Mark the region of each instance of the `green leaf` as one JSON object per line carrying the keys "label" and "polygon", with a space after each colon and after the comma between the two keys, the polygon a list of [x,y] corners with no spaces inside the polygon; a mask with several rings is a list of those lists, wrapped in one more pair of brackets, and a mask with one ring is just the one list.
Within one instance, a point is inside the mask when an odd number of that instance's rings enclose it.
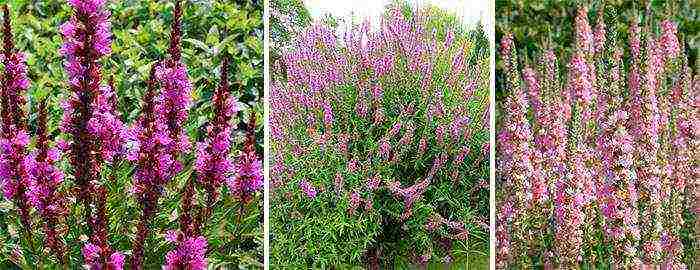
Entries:
{"label": "green leaf", "polygon": [[207,45],[203,42],[202,41],[190,38],[185,38],[187,39],[183,39],[183,41],[191,44],[209,54],[211,54],[211,51],[208,45]]}

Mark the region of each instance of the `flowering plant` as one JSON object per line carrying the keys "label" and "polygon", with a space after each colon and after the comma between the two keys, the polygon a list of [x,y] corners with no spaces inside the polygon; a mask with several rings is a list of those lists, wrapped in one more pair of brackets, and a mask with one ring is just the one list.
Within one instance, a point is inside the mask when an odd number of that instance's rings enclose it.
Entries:
{"label": "flowering plant", "polygon": [[486,38],[480,29],[467,31],[455,17],[431,7],[412,9],[397,2],[389,6],[375,30],[368,19],[360,25],[353,25],[339,38],[330,26],[314,22],[282,53],[283,79],[272,81],[270,127],[272,158],[270,162],[271,187],[270,238],[272,264],[323,267],[364,264],[372,267],[439,262],[464,262],[467,256],[487,258],[488,202],[488,58],[477,45]]}
{"label": "flowering plant", "polygon": [[617,28],[606,24],[604,9],[599,10],[594,28],[589,24],[588,9],[580,6],[574,19],[575,39],[569,61],[561,78],[556,53],[551,50],[543,51],[540,62],[519,61],[512,35],[508,34],[501,40],[501,58],[504,70],[506,99],[501,106],[503,113],[498,126],[497,144],[497,266],[501,268],[542,265],[546,268],[559,267],[565,268],[588,265],[592,267],[639,268],[660,265],[662,269],[685,269],[693,264],[693,241],[684,236],[697,225],[686,222],[686,214],[695,217],[697,172],[690,167],[698,160],[692,153],[696,152],[698,77],[688,66],[683,46],[679,41],[676,24],[669,20],[660,21],[657,34],[649,20],[643,27],[636,21],[630,22],[628,44],[624,46],[617,41]]}
{"label": "flowering plant", "polygon": [[[238,266],[255,268],[262,267],[262,130],[260,126],[262,82],[262,5],[254,3],[170,1],[48,0],[39,4],[20,1],[4,8],[0,102],[0,221],[0,269],[200,269]],[[193,145],[205,145],[200,152]]]}

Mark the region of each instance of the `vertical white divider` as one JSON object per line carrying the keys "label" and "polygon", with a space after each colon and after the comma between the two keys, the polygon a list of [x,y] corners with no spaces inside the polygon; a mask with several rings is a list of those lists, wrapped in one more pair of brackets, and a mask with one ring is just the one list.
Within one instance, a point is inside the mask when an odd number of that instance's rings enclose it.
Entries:
{"label": "vertical white divider", "polygon": [[264,115],[263,121],[264,127],[264,179],[264,201],[263,210],[264,216],[263,220],[264,248],[264,269],[269,270],[269,254],[270,250],[269,243],[269,220],[270,202],[269,193],[270,185],[269,162],[270,158],[269,121],[269,117],[270,107],[269,102],[270,92],[270,82],[271,78],[269,64],[269,33],[270,29],[269,24],[269,0],[264,0],[263,6],[264,6],[263,18],[264,32],[264,95],[263,99]]}

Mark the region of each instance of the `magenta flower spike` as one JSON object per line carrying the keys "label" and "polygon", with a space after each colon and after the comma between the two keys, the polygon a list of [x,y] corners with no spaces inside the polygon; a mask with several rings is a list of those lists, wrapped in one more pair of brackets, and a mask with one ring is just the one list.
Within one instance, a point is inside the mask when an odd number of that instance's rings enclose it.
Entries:
{"label": "magenta flower spike", "polygon": [[65,248],[58,237],[57,227],[60,219],[65,216],[68,212],[65,205],[67,200],[58,191],[64,179],[64,174],[54,165],[60,158],[60,153],[58,149],[49,147],[49,140],[47,132],[47,116],[46,101],[42,101],[39,108],[37,122],[38,124],[36,137],[36,149],[31,155],[28,160],[29,184],[29,199],[46,224],[43,229],[46,239],[46,245],[62,263],[66,263]]}
{"label": "magenta flower spike", "polygon": [[121,120],[116,110],[116,102],[117,98],[112,85],[105,85],[100,87],[98,95],[93,105],[94,110],[92,118],[88,121],[87,126],[89,132],[96,138],[98,153],[98,160],[110,163],[114,160],[115,156],[123,154],[125,150],[124,145],[125,145],[128,131],[125,124]]}
{"label": "magenta flower spike", "polygon": [[578,7],[575,19],[575,41],[577,50],[586,55],[586,56],[590,56],[594,52],[595,46],[595,38],[588,19],[588,9],[585,7]]}
{"label": "magenta flower spike", "polygon": [[181,154],[189,150],[191,146],[189,139],[183,130],[184,125],[188,117],[188,112],[191,105],[191,96],[192,86],[187,73],[187,68],[181,61],[181,51],[180,47],[181,37],[181,24],[182,8],[180,0],[175,0],[169,50],[169,58],[157,65],[155,72],[155,77],[162,88],[157,99],[162,103],[163,110],[158,113],[162,113],[166,123],[168,135],[173,142],[167,145],[167,150],[171,153],[173,161],[173,175],[182,170],[182,165],[178,159]]}
{"label": "magenta flower spike", "polygon": [[176,245],[176,249],[168,252],[165,258],[165,265],[163,265],[163,270],[177,270],[181,269],[198,270],[203,270],[207,269],[207,260],[206,256],[207,250],[207,240],[202,236],[184,236],[181,232],[171,231],[166,232],[166,241]]}
{"label": "magenta flower spike", "polygon": [[29,138],[26,121],[26,117],[22,108],[26,103],[24,96],[29,86],[25,61],[25,55],[14,48],[9,9],[5,4],[3,8],[4,13],[3,28],[3,42],[2,61],[5,67],[2,77],[1,95],[2,109],[0,113],[2,117],[2,125],[0,137],[0,187],[5,198],[14,202],[19,212],[21,225],[25,228],[31,239],[31,219],[29,211],[29,205],[28,190],[30,185],[27,165],[27,147],[29,143]]}
{"label": "magenta flower spike", "polygon": [[213,111],[214,118],[207,127],[207,137],[205,141],[197,144],[197,148],[195,168],[198,176],[197,180],[205,189],[207,193],[207,200],[206,211],[210,212],[219,195],[219,189],[233,171],[233,162],[228,158],[231,147],[232,118],[236,111],[234,100],[229,89],[228,78],[228,58],[225,57],[222,62],[221,73],[221,82],[212,99],[214,113]]}
{"label": "magenta flower spike", "polygon": [[234,165],[236,173],[234,176],[227,181],[229,189],[233,195],[244,203],[248,203],[252,200],[254,192],[261,190],[264,184],[264,180],[262,166],[262,162],[257,153],[255,147],[256,142],[255,135],[255,123],[256,119],[255,114],[252,114],[249,124],[248,138],[247,139],[243,150],[237,159]]}
{"label": "magenta flower spike", "polygon": [[[181,63],[180,43],[181,35],[180,22],[182,14],[181,1],[176,0],[174,9],[169,52],[171,56],[164,61],[155,64],[152,68],[148,83],[148,90],[144,98],[144,105],[139,123],[133,127],[130,134],[131,140],[135,146],[129,151],[128,160],[137,161],[137,166],[133,190],[142,206],[142,212],[137,229],[137,236],[133,242],[131,264],[132,269],[143,269],[144,249],[143,243],[150,231],[149,224],[150,220],[157,211],[157,202],[164,184],[171,180],[183,167],[179,160],[179,155],[190,148],[190,142],[183,129],[190,105],[190,92],[192,87],[187,77],[186,67]],[[161,91],[156,93],[156,83],[162,87]]]}
{"label": "magenta flower spike", "polygon": [[73,10],[73,16],[59,28],[63,37],[64,43],[59,51],[66,60],[64,66],[68,75],[68,82],[71,93],[70,97],[63,102],[64,114],[60,127],[62,132],[69,135],[69,139],[66,143],[67,151],[73,171],[73,177],[79,189],[78,199],[82,202],[88,224],[91,223],[92,185],[98,178],[98,174],[103,158],[96,154],[102,147],[98,137],[103,129],[101,125],[99,107],[99,98],[101,94],[101,71],[100,58],[111,53],[111,25],[109,19],[110,13],[104,9],[106,0],[72,0],[68,1]]}
{"label": "magenta flower spike", "polygon": [[130,144],[134,146],[128,152],[127,159],[136,162],[136,167],[133,182],[132,191],[135,195],[142,208],[142,213],[137,228],[137,236],[133,242],[131,264],[132,269],[142,269],[144,242],[150,230],[148,226],[150,221],[157,210],[157,201],[163,185],[168,182],[172,174],[173,162],[172,155],[168,150],[168,146],[173,142],[167,132],[166,121],[163,116],[163,107],[156,101],[156,80],[154,74],[157,67],[153,66],[148,82],[148,89],[144,97],[144,103],[139,120],[130,132]]}
{"label": "magenta flower spike", "polygon": [[306,180],[302,180],[299,182],[299,186],[300,188],[308,198],[313,199],[317,196],[317,191],[316,187],[314,187],[312,183],[311,183]]}
{"label": "magenta flower spike", "polygon": [[675,58],[679,55],[680,51],[680,47],[677,35],[677,25],[673,22],[669,20],[665,20],[661,22],[662,34],[660,42],[666,57],[671,58]]}

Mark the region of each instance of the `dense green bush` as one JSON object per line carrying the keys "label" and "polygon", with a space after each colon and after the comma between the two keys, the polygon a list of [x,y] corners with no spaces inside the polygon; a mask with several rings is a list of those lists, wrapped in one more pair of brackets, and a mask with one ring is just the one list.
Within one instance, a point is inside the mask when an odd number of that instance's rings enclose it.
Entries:
{"label": "dense green bush", "polygon": [[[232,156],[238,156],[243,147],[250,116],[256,114],[256,150],[262,158],[263,127],[262,107],[263,81],[263,9],[261,1],[239,1],[198,0],[185,2],[182,20],[182,60],[188,68],[188,75],[193,87],[192,94],[193,104],[184,128],[194,142],[206,136],[205,128],[212,118],[212,95],[218,84],[222,55],[230,54],[231,66],[232,94],[240,111],[233,118],[234,124]],[[112,77],[118,99],[118,110],[128,125],[134,123],[140,115],[149,72],[155,63],[166,58],[173,13],[173,1],[126,0],[122,1],[108,1],[107,8],[111,13],[113,41],[111,54],[102,61],[104,84]],[[38,103],[45,98],[49,104],[48,127],[49,138],[55,139],[61,137],[58,127],[63,112],[58,104],[68,97],[67,77],[63,67],[64,59],[58,52],[63,41],[58,31],[61,24],[67,21],[72,12],[70,6],[64,1],[55,0],[39,1],[7,0],[12,12],[14,39],[18,50],[26,53],[30,86],[25,110],[28,116],[30,136],[36,131]],[[239,266],[262,267],[263,229],[262,193],[257,193],[252,203],[244,205],[225,191],[203,232],[209,243],[209,265],[216,267],[233,267]],[[107,202],[109,242],[115,250],[124,251],[129,257],[135,229],[140,213],[140,207],[130,192],[134,169],[133,164],[121,160],[115,166],[116,179],[107,185]],[[173,248],[163,237],[166,230],[177,229],[181,196],[186,182],[193,174],[194,152],[183,155],[184,169],[165,186],[155,217],[151,224],[152,232],[146,241],[145,269],[159,268],[164,262],[164,255]],[[42,264],[51,269],[58,268],[56,258],[46,255],[47,250],[31,249],[21,237],[22,231],[13,213],[14,205],[7,199],[0,202],[0,268],[14,268],[30,269]],[[59,228],[70,253],[70,268],[77,268],[83,264],[81,250],[86,237],[78,216],[85,210],[75,204],[72,179],[68,176],[60,190],[66,192],[71,206],[68,218],[60,221]],[[102,177],[106,177],[113,171],[111,166],[103,166]],[[38,229],[33,240],[37,245],[42,242],[43,237]],[[57,164],[65,172],[69,166],[66,159]],[[204,200],[203,190],[199,189],[196,199]],[[34,214],[35,224],[42,224]]]}
{"label": "dense green bush", "polygon": [[389,269],[424,264],[450,264],[486,267],[488,259],[488,116],[489,62],[486,38],[481,29],[466,29],[453,14],[431,7],[413,9],[398,2],[387,7],[381,28],[373,29],[366,22],[336,36],[333,25],[342,20],[327,17],[321,22],[315,21],[291,39],[281,54],[280,72],[271,83],[270,147],[273,156],[271,160],[270,259],[273,266],[336,268],[367,266],[373,269],[380,267]]}

